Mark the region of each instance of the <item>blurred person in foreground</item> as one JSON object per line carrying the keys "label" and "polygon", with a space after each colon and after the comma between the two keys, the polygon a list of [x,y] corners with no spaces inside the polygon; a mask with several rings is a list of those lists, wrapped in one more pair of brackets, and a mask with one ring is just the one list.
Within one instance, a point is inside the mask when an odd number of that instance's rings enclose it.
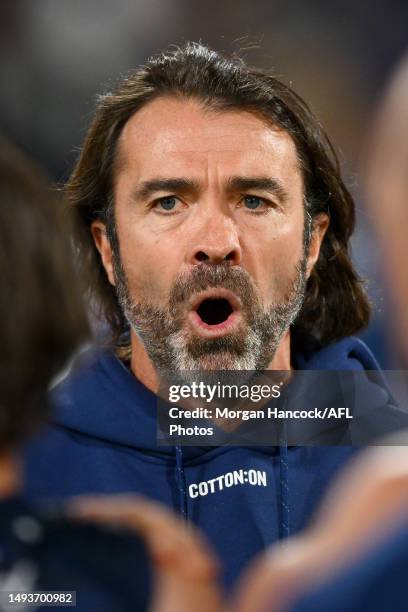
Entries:
{"label": "blurred person in foreground", "polygon": [[[72,260],[66,224],[61,212],[62,203],[52,192],[39,170],[2,136],[0,140],[0,276],[2,280],[0,303],[0,567],[0,610],[10,610],[28,599],[8,599],[15,591],[24,598],[37,591],[76,592],[76,609],[85,612],[113,612],[150,610],[154,612],[187,612],[192,602],[196,610],[217,609],[217,591],[212,585],[217,565],[199,537],[166,511],[141,499],[132,501],[132,519],[127,526],[136,533],[132,536],[127,531],[113,531],[68,520],[62,506],[28,503],[22,495],[24,477],[21,450],[25,440],[36,432],[49,410],[48,387],[67,365],[73,354],[88,339],[89,329]],[[61,598],[53,601],[53,609],[64,609]],[[50,609],[37,604],[36,609]]]}
{"label": "blurred person in foreground", "polygon": [[[408,429],[392,437],[378,440],[380,448],[367,450],[358,461],[349,465],[331,491],[310,528],[281,548],[272,548],[267,555],[257,561],[244,577],[233,608],[237,612],[359,612],[365,610],[372,612],[406,612],[408,605]],[[372,129],[366,153],[367,166],[364,170],[366,178],[367,207],[374,224],[383,254],[383,266],[396,313],[392,322],[395,342],[404,361],[408,363],[408,274],[403,262],[408,261],[408,243],[406,238],[408,225],[408,61],[407,57],[395,73]]]}
{"label": "blurred person in foreground", "polygon": [[[204,446],[202,437],[196,446],[157,446],[157,393],[161,379],[230,370],[353,370],[359,374],[359,394],[371,393],[372,408],[383,414],[394,402],[386,386],[371,383],[364,371],[379,368],[366,345],[352,336],[368,324],[370,307],[350,258],[349,243],[354,227],[354,203],[340,175],[339,164],[327,136],[302,99],[279,80],[236,59],[226,58],[202,45],[192,43],[153,58],[118,84],[114,91],[101,96],[78,161],[66,187],[76,225],[79,264],[94,275],[90,294],[112,329],[110,347],[90,355],[53,391],[54,412],[49,430],[27,453],[27,493],[32,497],[64,498],[83,493],[137,492],[165,503],[204,531],[223,563],[223,582],[230,586],[249,560],[267,545],[304,527],[333,475],[353,453],[351,446],[333,447],[276,446]],[[262,480],[243,479],[249,473],[261,473]],[[316,402],[320,401],[319,388],[315,388]]]}

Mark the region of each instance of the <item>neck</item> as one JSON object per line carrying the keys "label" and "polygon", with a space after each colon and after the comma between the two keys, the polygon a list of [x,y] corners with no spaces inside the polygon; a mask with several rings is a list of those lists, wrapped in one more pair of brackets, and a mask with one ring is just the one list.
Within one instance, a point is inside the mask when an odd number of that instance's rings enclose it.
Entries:
{"label": "neck", "polygon": [[[153,364],[148,356],[143,343],[133,330],[131,332],[131,369],[136,378],[153,393],[157,394],[159,387],[159,377]],[[282,338],[275,354],[267,369],[270,370],[279,370],[284,371],[291,370],[290,335],[290,330],[287,330]]]}
{"label": "neck", "polygon": [[21,461],[14,452],[7,452],[0,454],[0,499],[9,497],[15,495],[21,490],[22,484],[22,470]]}

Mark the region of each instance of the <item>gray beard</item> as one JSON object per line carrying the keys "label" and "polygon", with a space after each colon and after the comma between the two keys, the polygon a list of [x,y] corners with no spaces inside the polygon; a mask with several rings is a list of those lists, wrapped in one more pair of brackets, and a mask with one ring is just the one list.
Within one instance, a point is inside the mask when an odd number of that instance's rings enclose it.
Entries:
{"label": "gray beard", "polygon": [[[282,299],[264,311],[250,277],[244,269],[224,264],[199,264],[191,272],[180,275],[172,287],[167,308],[160,308],[147,301],[134,301],[130,294],[128,282],[119,257],[115,255],[113,260],[117,298],[127,320],[142,341],[149,357],[160,376],[167,380],[180,377],[184,380],[189,377],[188,372],[204,372],[205,378],[212,378],[210,371],[231,370],[257,371],[267,369],[275,354],[283,335],[295,320],[304,301],[306,282],[306,267],[307,257],[305,253],[297,265],[295,276],[281,289]],[[195,293],[213,287],[222,287],[231,290],[241,299],[243,315],[246,321],[245,327],[237,333],[219,338],[207,339],[189,335],[185,327],[185,307],[188,299]]]}

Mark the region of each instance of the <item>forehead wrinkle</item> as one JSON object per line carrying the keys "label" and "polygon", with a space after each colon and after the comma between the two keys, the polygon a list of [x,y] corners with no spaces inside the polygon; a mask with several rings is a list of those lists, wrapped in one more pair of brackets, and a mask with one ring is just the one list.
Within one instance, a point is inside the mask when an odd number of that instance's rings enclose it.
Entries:
{"label": "forehead wrinkle", "polygon": [[[131,165],[133,157],[143,151],[144,143],[150,147],[152,154],[157,149],[162,153],[178,153],[185,155],[200,153],[204,155],[209,153],[226,152],[237,153],[241,150],[247,150],[249,143],[237,137],[236,131],[229,129],[228,122],[225,127],[225,132],[220,133],[219,127],[206,124],[204,133],[204,137],[197,135],[197,129],[187,125],[178,127],[166,126],[152,137],[152,133],[144,123],[134,124],[130,123],[143,111],[143,107],[129,118],[118,137],[113,160],[114,181],[123,169]],[[258,153],[262,154],[268,143],[269,137],[278,134],[284,135],[284,140],[281,144],[275,140],[272,143],[275,154],[279,156],[279,148],[285,146],[284,141],[289,140],[294,154],[293,158],[294,166],[299,173],[303,184],[304,172],[295,141],[291,135],[285,130],[268,121],[265,117],[238,109],[216,110],[205,107],[199,110],[204,111],[206,116],[213,115],[215,119],[223,115],[242,113],[246,115],[251,115],[260,123],[259,127],[252,128],[250,136],[253,145],[253,138],[256,138]],[[208,177],[209,159],[206,163],[205,172]],[[210,140],[209,146],[204,148],[205,140]],[[197,139],[197,146],[191,141]],[[148,107],[155,102],[147,103]],[[154,119],[154,113],[150,114]],[[180,149],[180,145],[185,145]]]}
{"label": "forehead wrinkle", "polygon": [[[199,130],[195,128],[184,127],[183,130],[170,128],[162,131],[154,137],[154,141],[150,140],[148,141],[154,151],[156,149],[170,153],[196,153],[205,154],[217,152],[232,152],[247,151],[249,144],[261,153],[266,151],[271,144],[270,137],[272,137],[274,131],[270,129],[266,126],[257,130],[252,129],[248,139],[248,133],[243,141],[242,134],[238,134],[236,130],[228,130],[220,132],[220,128],[214,128],[206,126],[205,130]],[[277,142],[274,138],[272,142],[272,149],[277,152],[285,144]]]}
{"label": "forehead wrinkle", "polygon": [[[214,139],[220,139],[220,126],[212,123],[211,119],[217,120],[225,117],[222,128],[222,142],[231,138],[235,141],[231,147],[224,144],[218,150],[237,150],[237,143],[236,122],[240,117],[244,128],[250,128],[251,136],[256,137],[258,142],[267,140],[269,134],[283,134],[293,142],[291,135],[285,130],[269,121],[265,117],[253,112],[240,108],[215,109],[210,106],[200,104],[197,100],[194,104],[205,119],[205,130],[197,137],[197,126],[188,125],[191,108],[191,101],[184,101],[178,100],[176,110],[180,111],[180,106],[184,106],[185,110],[180,121],[174,114],[174,107],[165,109],[168,117],[159,132],[154,135],[155,145],[170,152],[174,149],[174,144],[179,145],[182,140],[189,142],[195,139],[202,144],[203,138],[211,140],[211,150],[214,150]],[[156,103],[166,102],[165,97],[150,102],[131,116],[125,124],[119,137],[119,142],[137,132],[137,139],[140,146],[152,143],[150,125],[155,128],[157,124],[152,106]],[[196,121],[196,112],[194,112],[192,120]],[[150,111],[145,118],[145,110]],[[175,100],[170,100],[173,106]],[[183,151],[191,150],[186,147]],[[240,136],[237,141],[242,142]],[[162,118],[160,111],[158,116]]]}

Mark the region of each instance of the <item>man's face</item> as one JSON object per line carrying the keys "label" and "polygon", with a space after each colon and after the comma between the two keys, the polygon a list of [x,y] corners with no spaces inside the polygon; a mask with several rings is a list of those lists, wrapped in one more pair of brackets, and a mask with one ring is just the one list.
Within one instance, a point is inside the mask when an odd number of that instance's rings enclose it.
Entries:
{"label": "man's face", "polygon": [[216,112],[192,100],[161,98],[146,105],[127,122],[119,139],[114,189],[114,213],[119,252],[113,252],[99,221],[94,223],[93,233],[110,281],[116,288],[121,305],[133,329],[141,339],[152,362],[161,374],[182,370],[231,369],[263,369],[268,367],[284,334],[296,316],[303,300],[306,279],[317,256],[324,230],[314,232],[309,246],[305,249],[303,184],[294,143],[286,132],[273,128],[261,119],[247,112],[235,110]]}

